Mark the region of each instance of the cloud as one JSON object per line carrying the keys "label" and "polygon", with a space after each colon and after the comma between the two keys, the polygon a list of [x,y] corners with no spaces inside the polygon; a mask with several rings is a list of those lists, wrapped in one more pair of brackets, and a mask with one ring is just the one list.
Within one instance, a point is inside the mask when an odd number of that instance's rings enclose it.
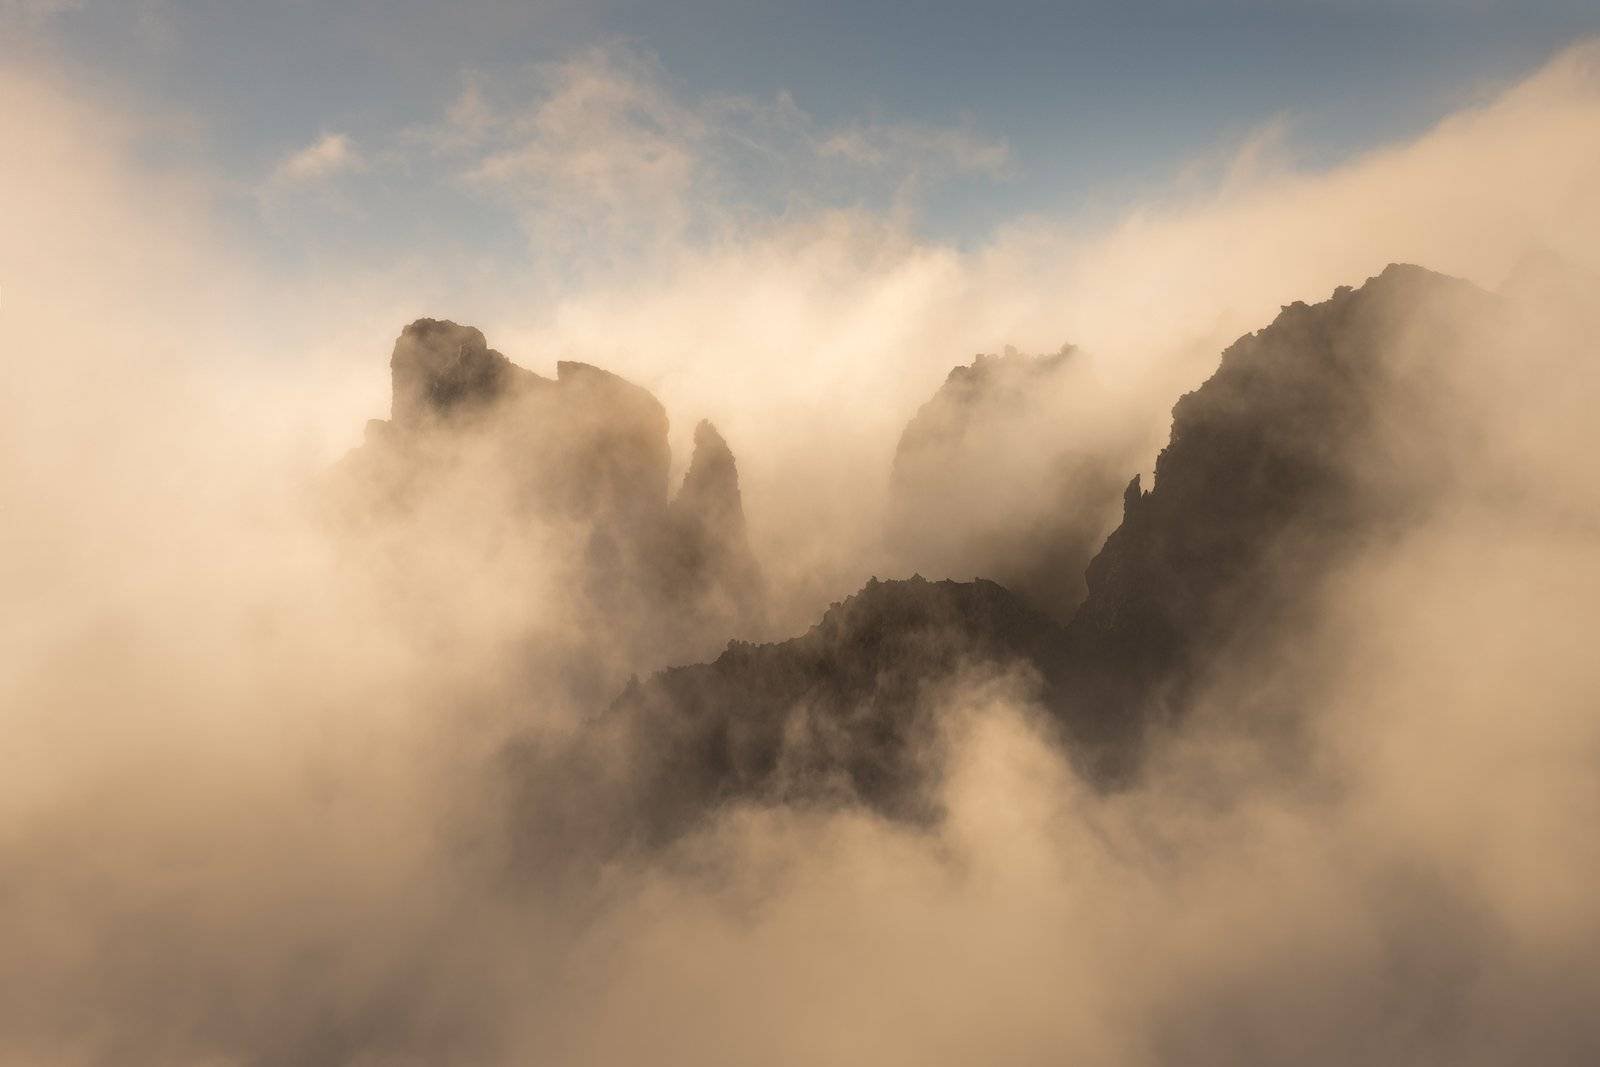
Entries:
{"label": "cloud", "polygon": [[929,185],[959,177],[994,179],[1008,175],[1012,159],[1004,142],[983,136],[972,127],[872,122],[827,129],[784,92],[768,100],[738,95],[685,97],[649,55],[614,45],[592,48],[560,63],[537,67],[528,86],[473,77],[439,124],[412,130],[406,139],[455,160],[466,185],[494,197],[517,213],[538,248],[557,247],[563,255],[595,256],[599,248],[624,249],[624,258],[655,255],[681,241],[717,239],[750,218],[772,218],[792,211],[913,197]]}
{"label": "cloud", "polygon": [[[1544,343],[1497,367],[1465,360],[1440,397],[1493,414],[1471,458],[1518,492],[1484,501],[1448,477],[1436,512],[1338,577],[1311,626],[1260,650],[1262,664],[1316,664],[1314,759],[1288,770],[1223,726],[1273,675],[1252,663],[1215,692],[1216,720],[1161,754],[1148,787],[1101,799],[1080,788],[1017,691],[977,678],[954,696],[947,827],[911,833],[858,814],[728,811],[678,855],[609,867],[580,902],[504,880],[493,755],[508,729],[535,726],[551,709],[495,685],[539,665],[505,652],[503,627],[537,621],[557,597],[513,597],[442,537],[419,575],[331,543],[298,505],[297,489],[384,407],[384,361],[398,325],[424,312],[476,321],[511,358],[543,370],[560,357],[604,364],[656,389],[680,428],[712,415],[737,452],[753,529],[796,626],[875,568],[873,516],[896,433],[954,364],[1009,341],[1036,351],[1083,343],[1085,376],[1062,423],[1089,450],[1134,425],[1154,452],[1175,397],[1210,373],[1222,345],[1296,298],[1316,299],[1399,258],[1497,283],[1531,252],[1550,248],[1591,269],[1600,243],[1600,50],[1590,44],[1418,138],[1314,172],[1257,155],[1212,189],[1187,183],[1093,232],[1059,219],[1020,220],[971,252],[940,245],[857,192],[896,186],[925,144],[881,149],[817,125],[789,100],[680,100],[662,71],[581,55],[520,102],[488,84],[459,101],[437,159],[492,193],[534,234],[649,231],[649,259],[549,289],[471,246],[426,245],[405,263],[345,261],[286,277],[263,270],[218,215],[213,177],[142,166],[145,123],[63,80],[9,73],[0,80],[0,133],[31,148],[0,175],[0,247],[28,250],[5,263],[0,448],[5,766],[0,778],[0,985],[0,1059],[65,1067],[96,1063],[725,1062],[955,1063],[1078,1059],[1111,1064],[1592,1061],[1595,1047],[1595,670],[1596,503],[1588,460],[1596,364]],[[749,176],[782,175],[769,201],[747,191]]]}
{"label": "cloud", "polygon": [[349,136],[342,133],[325,133],[312,143],[292,153],[275,168],[271,181],[281,185],[297,185],[319,182],[339,174],[361,170],[366,166],[361,154]]}
{"label": "cloud", "polygon": [[642,61],[605,52],[592,52],[547,71],[548,94],[529,106],[493,120],[486,116],[479,97],[469,91],[451,108],[452,127],[469,136],[491,129],[496,138],[469,167],[466,180],[508,198],[536,233],[555,227],[574,228],[573,240],[615,241],[640,230],[675,237],[687,223],[688,199],[696,183],[707,179],[700,148],[710,133],[702,116],[672,99],[661,86],[658,73]]}
{"label": "cloud", "polygon": [[931,127],[914,124],[877,123],[854,126],[829,135],[817,147],[823,156],[835,156],[873,167],[909,167],[935,172],[967,172],[998,178],[1008,177],[1015,162],[1005,141],[984,136],[970,126],[950,127]]}

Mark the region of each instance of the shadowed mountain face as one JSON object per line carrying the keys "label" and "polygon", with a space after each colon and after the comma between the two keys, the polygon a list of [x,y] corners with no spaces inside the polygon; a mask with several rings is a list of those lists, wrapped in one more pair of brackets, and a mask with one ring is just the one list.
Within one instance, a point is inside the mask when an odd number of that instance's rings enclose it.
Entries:
{"label": "shadowed mountain face", "polygon": [[[1105,786],[1134,775],[1148,730],[1178,723],[1215,672],[1296,625],[1340,560],[1428,506],[1429,489],[1443,468],[1449,435],[1430,433],[1428,393],[1438,371],[1489,334],[1500,300],[1468,284],[1412,267],[1396,267],[1319,305],[1291,304],[1270,326],[1231,345],[1213,378],[1178,402],[1150,492],[1135,477],[1124,493],[1124,519],[1087,567],[1087,596],[1067,625],[1060,625],[993,582],[874,582],[832,610],[803,637],[773,645],[732,644],[714,663],[669,670],[628,689],[563,758],[614,785],[624,824],[650,840],[672,835],[719,802],[859,802],[895,818],[928,819],[941,692],[953,684],[1010,671],[1029,686],[1085,774]],[[900,460],[961,437],[943,411],[966,411],[975,371],[969,370],[908,429]],[[559,813],[543,756],[525,747],[512,760],[522,781],[545,783],[522,794],[528,812]],[[1021,363],[1001,374],[1040,372]]]}
{"label": "shadowed mountain face", "polygon": [[890,481],[889,546],[902,566],[925,573],[962,578],[985,576],[1008,586],[1042,610],[1066,619],[1084,596],[1083,570],[1115,520],[1118,495],[1125,479],[1120,462],[1102,453],[1088,454],[1069,414],[1084,401],[1072,394],[1085,388],[1084,377],[1075,373],[1081,357],[1069,346],[1052,355],[1032,357],[1009,350],[1003,355],[979,355],[971,365],[953,368],[943,385],[907,425],[897,447]]}
{"label": "shadowed mountain face", "polygon": [[[734,641],[713,663],[669,669],[630,688],[569,747],[550,752],[530,743],[514,746],[508,758],[525,825],[559,833],[549,822],[583,825],[585,841],[612,831],[634,844],[659,844],[725,801],[840,804],[861,802],[896,818],[926,822],[937,815],[930,774],[940,739],[938,713],[950,685],[1005,676],[1029,696],[1054,701],[1051,678],[1039,670],[1061,649],[1062,628],[993,582],[932,582],[917,577],[902,581],[870,581],[860,592],[831,607],[809,632],[786,642],[760,645]],[[597,794],[609,797],[613,810],[601,813],[589,807]],[[582,798],[582,810],[568,807],[573,797]],[[542,841],[527,854],[543,855]]]}
{"label": "shadowed mountain face", "polygon": [[[1358,290],[1343,288],[1321,305],[1290,304],[1270,326],[1231,345],[1213,377],[1174,406],[1171,440],[1157,460],[1153,490],[1143,493],[1136,477],[1125,492],[1123,521],[1088,567],[1086,601],[1068,626],[1068,689],[1074,702],[1090,705],[1107,738],[1129,738],[1107,754],[1116,768],[1126,765],[1143,728],[1180,718],[1209,674],[1226,670],[1235,656],[1300,622],[1330,568],[1364,545],[1391,535],[1423,508],[1449,457],[1444,431],[1429,433],[1435,388],[1451,362],[1481,344],[1501,310],[1499,299],[1467,283],[1408,266],[1392,266]],[[1410,426],[1395,425],[1395,411],[1403,411]]]}
{"label": "shadowed mountain face", "polygon": [[[664,409],[648,391],[604,370],[577,362],[559,362],[554,380],[522,369],[488,347],[478,329],[424,318],[404,328],[392,354],[392,419],[368,423],[366,442],[344,461],[334,481],[335,510],[388,558],[400,581],[437,582],[419,595],[450,598],[452,575],[486,574],[505,603],[538,604],[541,618],[551,619],[561,603],[597,653],[620,653],[620,660],[594,677],[593,685],[615,685],[614,675],[705,654],[734,634],[750,632],[762,619],[762,582],[747,540],[734,456],[712,425],[700,423],[687,479],[675,499],[669,496],[668,420]],[[566,649],[564,672],[583,677],[584,650]]]}

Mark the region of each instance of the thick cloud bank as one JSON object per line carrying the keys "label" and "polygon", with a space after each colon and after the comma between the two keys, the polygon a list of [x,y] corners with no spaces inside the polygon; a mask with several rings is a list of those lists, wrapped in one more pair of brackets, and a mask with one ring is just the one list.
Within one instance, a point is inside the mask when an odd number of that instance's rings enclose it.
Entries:
{"label": "thick cloud bank", "polygon": [[[1600,216],[1600,58],[1589,44],[1415,140],[1322,172],[1243,168],[1088,234],[1040,219],[968,253],[923,243],[898,218],[822,209],[664,238],[638,273],[601,271],[529,312],[517,293],[441,283],[458,258],[350,277],[346,264],[286,280],[233,245],[214,175],[148,161],[148,125],[37,72],[0,76],[0,136],[30,149],[0,173],[0,245],[9,250],[0,289],[0,591],[0,722],[0,1060],[30,1064],[813,1063],[1591,1063],[1600,1057],[1600,843],[1600,671],[1589,648],[1600,621],[1600,494],[1593,463]],[[952,370],[1010,342],[1031,353],[1077,345],[1051,450],[1146,476],[1101,557],[1131,563],[1087,578],[1106,634],[1154,609],[1141,575],[1192,565],[1179,517],[1291,498],[1309,471],[1338,472],[1333,500],[1253,539],[1244,604],[1210,588],[1184,608],[1239,622],[1169,654],[1183,671],[1131,696],[1096,675],[1097,664],[1144,653],[1112,638],[1088,664],[973,653],[958,625],[916,644],[939,668],[889,680],[917,728],[885,738],[871,699],[792,724],[803,743],[763,786],[692,793],[693,816],[660,833],[629,791],[684,753],[625,701],[660,695],[663,648],[699,642],[664,595],[644,609],[597,593],[590,512],[519,510],[497,436],[405,439],[441,459],[422,507],[329,507],[328,471],[387,403],[384,360],[400,328],[425,313],[462,319],[532,374],[553,390],[599,366],[647,394],[650,520],[678,562],[709,559],[707,523],[736,532],[762,570],[761,640],[795,638],[872,576],[951,550],[944,531],[895,530],[885,499],[901,432]],[[1064,733],[1052,668],[1078,698],[1140,709],[1137,772],[1099,778]],[[1039,490],[952,479],[949,513],[1018,506],[1024,524],[1060,489],[1047,464],[1001,433],[982,445],[991,480],[1044,478]],[[1464,278],[1352,335],[1337,311],[1396,260]],[[1276,416],[1195,483],[1177,461],[1265,401]],[[918,791],[880,804],[850,756],[893,743]],[[713,139],[700,112],[659,128],[676,158]],[[1297,330],[1317,373],[1254,359]],[[551,159],[522,152],[497,177],[531,181]],[[1034,544],[995,515],[980,546]],[[1259,456],[1293,455],[1295,469],[1252,468]],[[1221,544],[1201,572],[1240,564]],[[691,770],[730,750],[704,743]]]}

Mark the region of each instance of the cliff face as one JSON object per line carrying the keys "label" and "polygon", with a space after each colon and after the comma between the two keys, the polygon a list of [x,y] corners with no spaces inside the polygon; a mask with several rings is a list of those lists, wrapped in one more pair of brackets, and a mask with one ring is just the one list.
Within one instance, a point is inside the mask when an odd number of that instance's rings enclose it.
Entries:
{"label": "cliff face", "polygon": [[[1211,678],[1267,636],[1294,626],[1338,563],[1364,544],[1387,536],[1428,506],[1430,484],[1440,475],[1447,438],[1429,432],[1428,397],[1442,367],[1473,343],[1498,312],[1497,299],[1466,283],[1411,267],[1392,267],[1357,290],[1341,289],[1324,304],[1287,306],[1270,326],[1231,345],[1213,378],[1178,402],[1150,491],[1135,477],[1124,492],[1124,519],[1087,566],[1087,596],[1064,626],[993,582],[875,582],[833,609],[803,637],[772,646],[733,645],[713,663],[669,670],[630,688],[590,728],[578,751],[608,751],[624,824],[666,837],[721,802],[859,802],[897,818],[932,818],[929,748],[936,734],[940,687],[974,672],[1019,671],[1089,779],[1110,787],[1135,775],[1148,731],[1180,721]],[[516,759],[524,771],[539,760],[525,749]],[[529,810],[560,810],[529,794]]]}
{"label": "cliff face", "polygon": [[734,458],[714,428],[702,422],[689,478],[675,500],[669,494],[668,418],[663,407],[648,391],[602,369],[576,362],[559,362],[554,380],[523,370],[489,347],[478,329],[425,318],[405,327],[392,353],[392,418],[368,423],[365,443],[345,460],[335,480],[337,508],[351,523],[406,559],[402,572],[444,557],[530,581],[525,595],[569,602],[574,624],[592,632],[594,645],[622,648],[620,670],[703,654],[761,619],[761,575],[747,543]]}
{"label": "cliff face", "polygon": [[1124,479],[1117,459],[1089,449],[1081,428],[1071,424],[1073,410],[1083,406],[1084,378],[1076,373],[1082,356],[1066,346],[1055,354],[1034,357],[1008,350],[1004,355],[979,355],[971,365],[954,368],[939,389],[907,425],[898,444],[891,473],[887,541],[896,559],[905,569],[960,579],[984,575],[1014,590],[1038,608],[1065,619],[1084,595],[1083,570],[1115,520],[1117,495]]}
{"label": "cliff face", "polygon": [[[1447,458],[1438,451],[1444,438],[1427,433],[1431,392],[1451,361],[1470,348],[1499,311],[1497,299],[1468,283],[1409,266],[1392,266],[1359,289],[1342,288],[1324,304],[1291,304],[1265,329],[1242,338],[1224,352],[1217,373],[1174,406],[1171,439],[1157,460],[1154,486],[1146,493],[1136,477],[1126,491],[1124,518],[1087,569],[1088,595],[1067,629],[1065,691],[1094,711],[1074,718],[1098,725],[1116,773],[1125,772],[1142,730],[1180,718],[1209,673],[1230,663],[1230,647],[1295,624],[1333,566],[1361,546],[1395,531],[1426,504]],[[1396,433],[1396,415],[1414,424]]]}

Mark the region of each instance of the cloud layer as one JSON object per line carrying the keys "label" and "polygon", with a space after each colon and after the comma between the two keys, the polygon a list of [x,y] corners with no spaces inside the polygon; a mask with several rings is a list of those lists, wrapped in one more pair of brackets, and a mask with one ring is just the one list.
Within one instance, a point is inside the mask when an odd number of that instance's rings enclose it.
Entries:
{"label": "cloud layer", "polygon": [[[1132,474],[1150,463],[1175,397],[1208,375],[1223,344],[1277,311],[1407,259],[1496,287],[1533,255],[1556,252],[1582,277],[1600,267],[1600,51],[1590,43],[1418,138],[1320,172],[1270,165],[1151,201],[1105,228],[1023,219],[972,251],[927,242],[892,194],[916,174],[1001,173],[1015,161],[978,132],[859,126],[822,131],[788,102],[683,101],[660,71],[587,55],[552,71],[521,105],[482,89],[406,148],[446,161],[444,180],[505,207],[536,249],[505,273],[464,246],[425,247],[392,261],[314,263],[285,278],[237,240],[216,175],[151,165],[139,149],[162,129],[35,71],[0,79],[0,137],[30,147],[0,181],[0,310],[8,370],[0,397],[6,753],[0,783],[0,910],[1,1058],[52,1064],[801,1062],[1416,1063],[1592,1062],[1596,1057],[1595,754],[1593,634],[1600,572],[1588,420],[1599,385],[1591,333],[1525,323],[1515,364],[1464,359],[1436,397],[1444,423],[1393,412],[1393,428],[1448,445],[1437,507],[1340,574],[1304,630],[1282,635],[1218,683],[1207,716],[1161,753],[1145,787],[1105,799],[1080,787],[1007,679],[969,678],[953,692],[945,827],[913,833],[858,815],[733,810],[667,856],[605,866],[583,890],[505,881],[503,806],[487,768],[510,731],[562,728],[561,713],[502,685],[515,670],[495,632],[559,617],[548,605],[496,599],[496,569],[440,552],[432,578],[470,571],[460,600],[395,598],[383,572],[330,542],[299,491],[384,403],[384,355],[400,324],[425,311],[474,321],[512,358],[543,372],[557,358],[584,358],[655,389],[683,439],[698,417],[713,416],[738,455],[753,535],[792,629],[894,559],[879,541],[890,454],[901,426],[953,365],[1008,342],[1039,352],[1072,340],[1089,355],[1062,417],[1079,449],[1114,449]],[[1246,730],[1293,692],[1316,727],[1302,759],[1290,760]],[[589,245],[600,264],[551,287],[541,249]],[[722,176],[771,174],[781,210],[751,211]],[[889,175],[887,203],[854,196],[830,166]],[[323,139],[301,169],[331,177],[355,149]],[[384,181],[395,157],[363,143],[361,181]]]}

